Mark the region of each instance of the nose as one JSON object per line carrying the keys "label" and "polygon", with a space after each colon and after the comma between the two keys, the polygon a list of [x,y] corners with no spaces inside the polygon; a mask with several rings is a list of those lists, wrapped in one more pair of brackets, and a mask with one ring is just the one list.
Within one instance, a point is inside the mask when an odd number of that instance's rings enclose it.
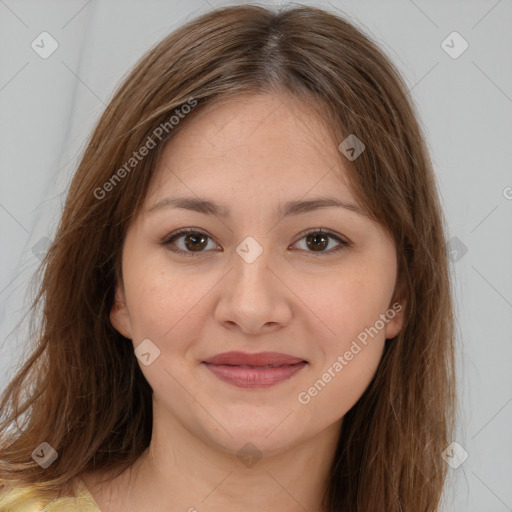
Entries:
{"label": "nose", "polygon": [[281,276],[277,265],[273,264],[270,257],[270,248],[265,247],[260,255],[252,262],[247,261],[237,253],[233,252],[232,269],[222,281],[219,290],[219,299],[216,306],[215,319],[225,327],[231,329],[239,329],[246,334],[260,334],[272,332],[288,324],[292,316],[291,298],[293,294],[285,283],[284,276]]}

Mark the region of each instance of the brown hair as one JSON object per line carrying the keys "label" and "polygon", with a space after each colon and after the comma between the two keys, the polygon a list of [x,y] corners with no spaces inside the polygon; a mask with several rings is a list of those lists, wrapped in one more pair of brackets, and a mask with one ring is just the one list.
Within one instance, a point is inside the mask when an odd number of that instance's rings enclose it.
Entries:
{"label": "brown hair", "polygon": [[[419,512],[437,509],[447,473],[441,454],[449,442],[454,420],[455,400],[452,302],[444,233],[444,221],[430,159],[405,83],[386,55],[354,25],[321,9],[304,6],[273,11],[254,5],[220,8],[188,22],[147,52],[120,86],[94,130],[73,179],[56,236],[44,260],[44,275],[32,309],[42,308],[41,322],[35,331],[33,351],[2,394],[0,478],[7,486],[36,484],[41,492],[57,495],[71,493],[73,477],[88,469],[123,472],[150,444],[152,425],[152,392],[139,367],[132,345],[112,327],[109,317],[116,279],[120,279],[120,255],[127,226],[142,204],[164,144],[206,105],[243,93],[288,93],[316,107],[338,144],[351,133],[364,142],[366,149],[353,163],[345,161],[352,191],[372,216],[393,235],[399,260],[396,295],[407,307],[402,333],[387,342],[376,376],[354,407],[345,416],[322,510],[329,511],[373,512],[377,510]],[[195,108],[157,142],[157,147],[126,171],[118,182],[113,177],[148,139],[155,140],[155,131],[176,111],[195,101]],[[34,448],[46,441],[60,454],[53,464],[44,470],[31,457]]]}

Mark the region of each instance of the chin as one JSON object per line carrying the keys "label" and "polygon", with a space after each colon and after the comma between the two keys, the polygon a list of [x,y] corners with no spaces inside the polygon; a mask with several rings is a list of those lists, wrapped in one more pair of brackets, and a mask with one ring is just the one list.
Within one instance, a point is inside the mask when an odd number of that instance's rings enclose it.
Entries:
{"label": "chin", "polygon": [[283,425],[278,425],[284,418],[273,418],[261,426],[249,426],[241,420],[239,425],[230,424],[227,429],[229,433],[228,435],[225,431],[216,429],[215,432],[206,432],[208,439],[208,443],[213,445],[218,449],[242,457],[246,455],[251,456],[271,456],[282,452],[300,441],[298,433],[293,433],[286,429]]}

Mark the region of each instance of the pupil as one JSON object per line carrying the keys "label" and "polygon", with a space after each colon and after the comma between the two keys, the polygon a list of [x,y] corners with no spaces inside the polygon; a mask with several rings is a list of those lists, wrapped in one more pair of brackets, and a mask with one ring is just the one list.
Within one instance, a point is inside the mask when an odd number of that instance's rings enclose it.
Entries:
{"label": "pupil", "polygon": [[[190,234],[188,234],[185,238],[185,243],[188,249],[192,250],[193,251],[197,249],[203,249],[206,245],[206,237],[202,235]],[[192,245],[189,245],[188,241],[192,241]],[[197,245],[198,240],[202,240],[203,241],[198,244]]]}
{"label": "pupil", "polygon": [[[322,234],[313,234],[307,236],[307,243],[308,247],[312,249],[316,249],[320,248],[320,250],[325,249],[325,248],[328,244],[328,239],[326,235]],[[316,245],[318,244],[320,240],[322,240],[321,245],[322,246]],[[309,243],[312,238],[314,241],[313,243]]]}
{"label": "pupil", "polygon": [[[307,244],[310,249],[317,250],[322,250],[326,248],[328,244],[328,237],[321,233],[317,234],[311,234],[307,236]],[[203,249],[206,245],[206,237],[202,235],[192,234],[188,234],[185,238],[185,243],[188,249],[193,251],[199,249],[199,250]]]}

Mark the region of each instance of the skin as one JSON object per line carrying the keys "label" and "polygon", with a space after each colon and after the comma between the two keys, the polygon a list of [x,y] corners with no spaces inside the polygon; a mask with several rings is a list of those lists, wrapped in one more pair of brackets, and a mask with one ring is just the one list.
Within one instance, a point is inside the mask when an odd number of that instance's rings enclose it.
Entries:
{"label": "skin", "polygon": [[[339,207],[329,207],[280,219],[273,213],[281,202],[328,195],[358,205],[346,184],[345,160],[314,112],[308,106],[289,96],[264,94],[237,98],[211,108],[192,121],[167,145],[143,207],[129,227],[124,244],[122,264],[123,281],[116,289],[117,306],[111,310],[111,324],[137,347],[146,338],[160,349],[160,355],[148,367],[138,362],[154,393],[153,436],[149,447],[135,464],[108,486],[100,487],[96,474],[83,474],[84,480],[103,512],[118,510],[185,511],[319,511],[343,417],[362,395],[376,371],[387,338],[394,338],[402,328],[403,309],[307,404],[299,403],[298,394],[309,389],[365,329],[391,308],[397,273],[396,249],[384,228],[364,215]],[[221,381],[200,363],[210,356],[232,350],[248,352],[277,351],[305,359],[309,364],[292,378],[266,389],[242,389]],[[162,208],[147,212],[154,204],[169,196],[200,196],[230,207],[231,218],[180,209]],[[191,226],[207,233],[207,246],[198,253],[184,235],[167,247],[159,242],[173,231]],[[304,230],[327,229],[353,245],[328,253],[340,244],[335,238],[319,249],[308,247]],[[254,238],[264,251],[249,265],[235,250],[248,235]],[[235,455],[250,441],[262,457],[249,468]],[[171,248],[189,251],[188,255],[175,254]]]}

